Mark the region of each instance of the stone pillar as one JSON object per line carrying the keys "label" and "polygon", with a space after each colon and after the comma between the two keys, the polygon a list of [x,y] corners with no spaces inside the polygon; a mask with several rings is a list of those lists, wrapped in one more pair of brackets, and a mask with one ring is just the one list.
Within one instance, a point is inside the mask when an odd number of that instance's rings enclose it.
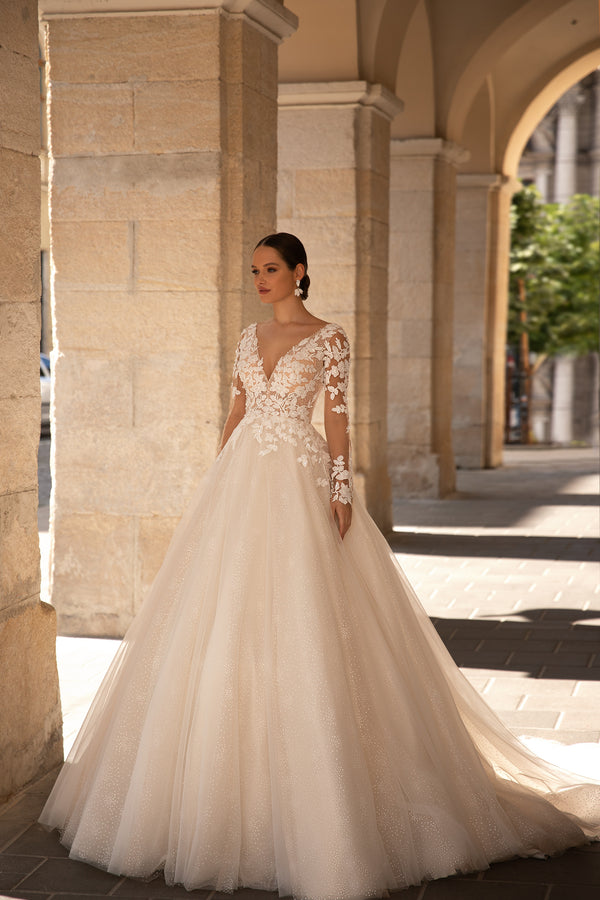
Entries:
{"label": "stone pillar", "polygon": [[39,346],[40,342],[40,142],[37,4],[31,0],[22,0],[17,4],[3,4],[0,55],[0,98],[2,126],[0,136],[0,348],[0,566],[0,804],[27,783],[55,767],[62,759],[62,726],[55,649],[56,623],[54,609],[40,600],[40,559],[37,529],[37,453],[40,431]]}
{"label": "stone pillar", "polygon": [[353,459],[356,485],[376,522],[385,530],[391,526],[390,495],[386,453],[387,353],[387,286],[390,122],[402,105],[387,89],[361,81],[307,84],[284,84],[280,85],[278,229],[297,233],[307,248],[311,286],[310,308],[320,317],[338,322],[347,330],[352,348],[351,406]]}
{"label": "stone pillar", "polygon": [[577,177],[577,154],[578,150],[577,133],[577,108],[580,102],[580,90],[577,85],[565,93],[558,102],[557,107],[558,111],[556,141],[554,192],[554,202],[566,203],[576,193]]}
{"label": "stone pillar", "polygon": [[252,247],[275,223],[277,156],[277,42],[294,31],[297,18],[274,0],[190,0],[178,14],[140,13],[137,0],[87,0],[81,16],[67,0],[42,0],[48,35],[52,167],[50,181],[52,245],[55,390],[54,394],[53,491],[51,503],[52,591],[62,633],[121,636],[137,610],[161,562],[174,527],[202,473],[214,458],[228,405],[233,354],[240,329],[256,316],[257,306],[249,272]]}
{"label": "stone pillar", "polygon": [[485,423],[484,468],[501,466],[504,440],[506,348],[510,243],[510,206],[513,193],[521,189],[522,185],[518,180],[507,176],[502,176],[499,185],[490,190],[489,209],[486,317],[485,340]]}
{"label": "stone pillar", "polygon": [[535,169],[535,185],[539,191],[543,203],[549,202],[550,190],[551,167],[547,161],[536,162]]}
{"label": "stone pillar", "polygon": [[501,184],[500,176],[493,174],[457,174],[454,302],[454,343],[452,439],[457,466],[461,468],[482,468],[485,462],[486,402],[486,330],[488,301],[495,288],[489,281],[490,196]]}
{"label": "stone pillar", "polygon": [[573,409],[575,376],[575,356],[560,355],[555,358],[553,377],[553,398],[551,418],[551,431],[550,438],[552,443],[564,445],[569,445],[573,438]]}
{"label": "stone pillar", "polygon": [[456,166],[467,158],[466,152],[455,145],[436,138],[393,140],[391,147],[389,349],[389,462],[393,488],[401,496],[437,497],[451,493],[456,485],[452,442],[452,384],[455,201]]}

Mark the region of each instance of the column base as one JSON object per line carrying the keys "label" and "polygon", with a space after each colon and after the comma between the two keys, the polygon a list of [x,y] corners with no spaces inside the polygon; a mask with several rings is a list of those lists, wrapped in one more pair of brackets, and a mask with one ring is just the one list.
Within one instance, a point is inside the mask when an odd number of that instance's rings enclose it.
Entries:
{"label": "column base", "polygon": [[389,446],[391,462],[389,468],[393,494],[405,498],[439,498],[441,494],[440,473],[440,463],[438,454],[430,453],[424,453],[421,448],[412,448],[392,443]]}
{"label": "column base", "polygon": [[0,804],[31,781],[42,776],[61,763],[63,758],[61,705],[55,651],[56,629],[56,616],[53,607],[43,602],[37,602],[30,606],[12,608],[3,612],[0,618],[0,657],[2,661],[2,683],[0,687],[0,720],[3,724],[0,740],[0,756],[2,763],[0,770]]}

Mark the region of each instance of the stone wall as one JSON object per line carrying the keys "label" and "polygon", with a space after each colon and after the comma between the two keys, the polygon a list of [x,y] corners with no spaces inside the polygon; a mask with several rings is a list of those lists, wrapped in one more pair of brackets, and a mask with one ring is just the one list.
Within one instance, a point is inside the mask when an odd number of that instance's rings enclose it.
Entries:
{"label": "stone wall", "polygon": [[17,4],[1,2],[0,73],[3,81],[0,96],[0,358],[2,367],[0,387],[0,802],[31,780],[52,768],[62,759],[62,726],[55,652],[56,621],[53,608],[39,601],[40,575],[37,523],[37,452],[40,430],[39,351],[40,341],[40,224],[39,99],[37,3],[24,0]]}

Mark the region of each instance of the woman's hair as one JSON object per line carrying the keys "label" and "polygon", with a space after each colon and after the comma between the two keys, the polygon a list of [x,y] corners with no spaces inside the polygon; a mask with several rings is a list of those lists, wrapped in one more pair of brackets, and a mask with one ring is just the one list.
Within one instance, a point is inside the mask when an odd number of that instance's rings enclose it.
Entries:
{"label": "woman's hair", "polygon": [[268,235],[260,240],[256,246],[255,250],[261,246],[271,247],[276,250],[283,259],[289,269],[293,271],[298,264],[304,265],[305,274],[298,285],[302,291],[301,299],[306,300],[308,296],[308,291],[310,283],[310,279],[307,273],[307,257],[305,249],[302,243],[295,235],[289,233],[281,232]]}

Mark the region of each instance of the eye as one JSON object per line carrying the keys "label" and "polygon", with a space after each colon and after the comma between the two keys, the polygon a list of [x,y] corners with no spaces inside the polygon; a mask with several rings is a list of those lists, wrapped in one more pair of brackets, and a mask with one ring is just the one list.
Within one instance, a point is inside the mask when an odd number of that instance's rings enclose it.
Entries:
{"label": "eye", "polygon": [[274,273],[277,272],[277,268],[273,267],[271,267],[266,270],[270,273]]}
{"label": "eye", "polygon": [[251,270],[251,274],[253,275],[257,275],[258,274],[258,270],[256,268],[252,268]]}

